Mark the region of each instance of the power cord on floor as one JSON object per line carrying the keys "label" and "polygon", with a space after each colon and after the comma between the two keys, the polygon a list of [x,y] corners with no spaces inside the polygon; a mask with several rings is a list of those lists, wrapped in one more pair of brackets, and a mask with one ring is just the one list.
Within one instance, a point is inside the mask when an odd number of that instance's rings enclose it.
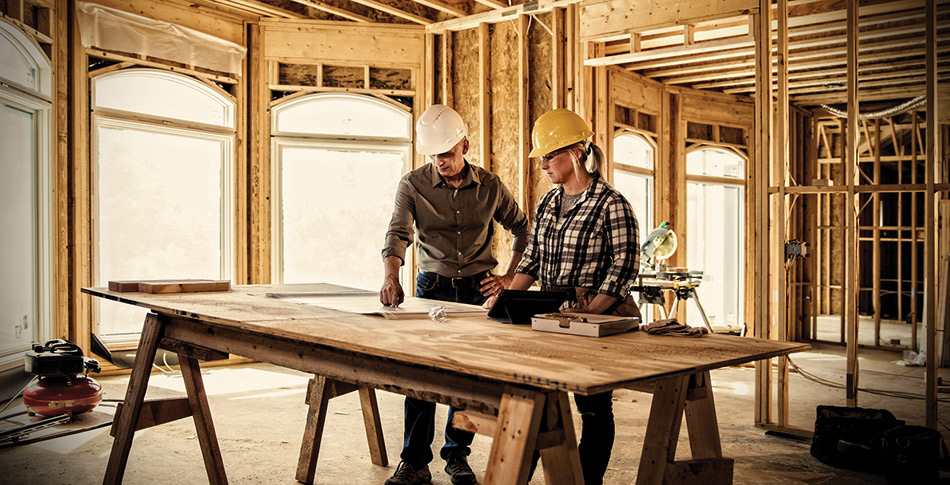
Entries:
{"label": "power cord on floor", "polygon": [[[842,383],[826,379],[811,373],[805,370],[794,362],[789,356],[787,360],[790,366],[807,379],[825,386],[843,390],[846,386]],[[878,389],[858,387],[858,391],[879,395],[904,399],[920,401],[925,401],[925,396],[917,394],[900,391],[882,390]],[[937,398],[937,403],[950,404],[950,399],[945,398],[941,399]]]}

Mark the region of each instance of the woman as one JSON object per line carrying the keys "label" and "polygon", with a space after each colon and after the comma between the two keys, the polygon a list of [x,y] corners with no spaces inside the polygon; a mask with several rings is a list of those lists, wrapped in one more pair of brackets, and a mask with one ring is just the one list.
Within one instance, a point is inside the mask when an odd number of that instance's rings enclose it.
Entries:
{"label": "woman", "polygon": [[[586,122],[571,110],[557,109],[544,114],[536,122],[533,129],[531,157],[539,157],[542,168],[556,187],[542,197],[536,209],[534,225],[524,256],[516,270],[511,289],[527,289],[538,279],[543,290],[566,290],[573,298],[565,312],[640,316],[639,309],[627,290],[639,272],[638,224],[631,206],[625,198],[601,179],[599,168],[604,159],[602,150],[588,140],[593,134]],[[612,392],[588,396],[574,395],[583,425],[578,449],[586,484],[601,484],[608,464],[614,437],[614,423],[612,409]]]}

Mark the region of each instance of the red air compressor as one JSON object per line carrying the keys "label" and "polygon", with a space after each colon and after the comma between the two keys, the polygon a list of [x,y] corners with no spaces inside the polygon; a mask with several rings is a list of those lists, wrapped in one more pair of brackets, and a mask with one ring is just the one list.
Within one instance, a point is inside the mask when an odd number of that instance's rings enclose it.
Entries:
{"label": "red air compressor", "polygon": [[25,371],[38,377],[23,390],[23,401],[29,413],[50,416],[65,414],[73,415],[89,411],[97,406],[102,396],[101,385],[93,379],[88,377],[89,372],[99,373],[100,369],[98,361],[84,356],[80,347],[66,340],[56,339],[47,342],[43,345],[33,343],[33,349],[25,353]]}

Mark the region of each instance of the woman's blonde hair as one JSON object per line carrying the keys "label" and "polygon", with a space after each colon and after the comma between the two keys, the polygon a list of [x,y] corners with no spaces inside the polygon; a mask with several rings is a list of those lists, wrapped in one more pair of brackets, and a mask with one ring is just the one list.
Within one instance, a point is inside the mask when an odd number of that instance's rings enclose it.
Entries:
{"label": "woman's blonde hair", "polygon": [[580,181],[581,175],[578,170],[583,169],[588,176],[599,171],[605,161],[605,156],[603,150],[598,146],[592,142],[578,142],[573,148],[579,148],[582,154],[579,158],[572,149],[571,153],[572,162],[574,169],[575,175]]}

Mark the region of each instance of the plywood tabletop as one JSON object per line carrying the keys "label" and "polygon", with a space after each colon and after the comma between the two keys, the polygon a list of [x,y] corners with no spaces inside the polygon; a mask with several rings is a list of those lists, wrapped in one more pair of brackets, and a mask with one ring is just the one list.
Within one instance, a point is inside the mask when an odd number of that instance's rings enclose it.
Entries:
{"label": "plywood tabletop", "polygon": [[112,292],[105,288],[85,288],[85,293],[148,308],[155,312],[190,317],[215,325],[239,329],[256,334],[286,338],[389,359],[409,364],[456,372],[492,380],[589,394],[615,388],[628,387],[671,375],[707,370],[783,355],[808,349],[808,344],[775,341],[725,335],[708,335],[701,338],[691,338],[651,335],[639,331],[598,338],[593,338],[531,331],[530,326],[506,325],[480,317],[457,317],[441,323],[427,319],[388,320],[381,317],[357,315],[310,305],[297,304],[266,296],[271,293],[339,291],[342,287],[326,284],[236,286],[227,292],[166,295]]}

